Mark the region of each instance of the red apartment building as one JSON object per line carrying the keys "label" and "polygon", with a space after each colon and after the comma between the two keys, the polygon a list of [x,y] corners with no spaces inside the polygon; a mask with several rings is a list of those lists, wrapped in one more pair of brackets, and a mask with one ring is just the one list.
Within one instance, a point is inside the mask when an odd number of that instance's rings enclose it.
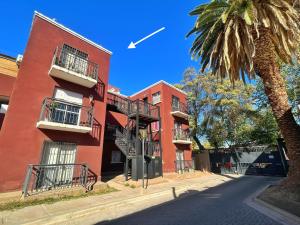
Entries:
{"label": "red apartment building", "polygon": [[[136,104],[137,100],[139,103],[140,113],[145,117],[139,119],[139,123],[145,124],[143,128],[147,130],[147,137],[145,151],[150,153],[150,158],[155,159],[153,165],[150,164],[148,171],[150,171],[150,177],[154,177],[163,173],[161,172],[170,172],[181,171],[193,167],[192,162],[191,142],[188,132],[188,114],[186,104],[186,93],[170,84],[164,81],[160,81],[130,96],[125,96],[120,94],[120,90],[114,87],[109,87],[108,94],[106,121],[105,141],[103,151],[103,158],[102,169],[103,173],[121,171],[125,168],[126,175],[126,153],[121,154],[122,150],[118,139],[121,134],[114,134],[116,129],[123,130],[132,130],[131,119],[127,114],[128,108],[128,104]],[[134,167],[134,162],[132,161],[131,173],[134,175],[135,170],[141,170],[141,166]],[[158,118],[147,121],[147,117],[155,116],[158,110]],[[141,174],[132,177],[140,178]],[[135,124],[138,118],[134,118]],[[132,126],[135,130],[137,126]],[[132,141],[131,137],[128,142]],[[122,140],[126,140],[125,136]],[[137,137],[138,131],[135,134]]]}
{"label": "red apartment building", "polygon": [[[135,180],[142,178],[143,164],[148,178],[162,176],[162,172],[172,172],[186,170],[193,167],[192,162],[191,142],[188,133],[188,114],[186,106],[186,94],[182,91],[164,81],[160,81],[130,96],[123,96],[118,89],[108,85],[109,67],[111,52],[99,45],[89,40],[49,18],[35,11],[29,38],[22,60],[0,55],[0,103],[1,108],[0,117],[0,192],[21,189],[25,195],[29,194],[34,191],[46,190],[59,186],[83,185],[87,189],[104,175],[119,172],[124,173],[127,180],[129,176]],[[145,141],[143,146],[141,139],[142,133]]]}
{"label": "red apartment building", "polygon": [[[39,13],[35,12],[33,19],[29,38],[14,86],[9,98],[9,105],[0,131],[0,191],[20,189],[26,176],[29,188],[43,187],[54,185],[67,184],[74,182],[75,175],[80,178],[75,182],[88,182],[81,179],[86,174],[93,174],[96,180],[100,178],[102,151],[104,134],[106,103],[106,89],[108,81],[109,67],[111,52],[58,23]],[[55,176],[55,181],[51,180]]]}

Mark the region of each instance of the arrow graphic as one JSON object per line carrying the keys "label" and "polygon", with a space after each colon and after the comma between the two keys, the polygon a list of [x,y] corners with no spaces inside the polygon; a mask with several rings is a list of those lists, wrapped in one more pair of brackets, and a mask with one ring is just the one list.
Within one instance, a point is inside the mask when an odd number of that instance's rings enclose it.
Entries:
{"label": "arrow graphic", "polygon": [[165,29],[165,27],[163,27],[159,29],[145,37],[136,42],[131,42],[128,47],[128,49],[131,49],[136,48],[136,45],[147,39],[152,36],[161,31]]}

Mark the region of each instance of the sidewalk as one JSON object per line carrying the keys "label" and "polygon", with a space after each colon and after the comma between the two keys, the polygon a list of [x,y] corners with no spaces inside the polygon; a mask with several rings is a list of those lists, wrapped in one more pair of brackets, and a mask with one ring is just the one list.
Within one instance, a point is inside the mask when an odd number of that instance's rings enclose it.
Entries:
{"label": "sidewalk", "polygon": [[163,183],[150,186],[146,190],[141,188],[122,188],[122,191],[114,192],[102,195],[83,198],[67,201],[58,202],[53,204],[45,204],[27,207],[25,208],[13,211],[6,211],[0,212],[0,224],[33,224],[92,224],[93,217],[97,221],[113,219],[139,211],[149,207],[169,201],[179,197],[192,194],[198,191],[201,191],[211,187],[216,186],[234,179],[238,176],[222,176],[213,174],[213,175],[197,178],[173,181],[167,183]]}

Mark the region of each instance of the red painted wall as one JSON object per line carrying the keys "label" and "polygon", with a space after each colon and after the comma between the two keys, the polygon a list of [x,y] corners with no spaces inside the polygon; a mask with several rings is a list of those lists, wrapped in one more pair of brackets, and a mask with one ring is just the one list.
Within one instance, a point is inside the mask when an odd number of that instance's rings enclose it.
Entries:
{"label": "red painted wall", "polygon": [[[99,77],[105,85],[104,95],[106,95],[106,90],[108,78],[110,55],[40,18],[35,16],[32,28],[23,59],[15,85],[13,93],[11,95],[9,108],[0,135],[0,157],[1,161],[0,168],[0,191],[4,191],[20,189],[24,179],[27,165],[40,163],[43,142],[47,140],[68,142],[77,144],[77,149],[76,162],[81,163],[85,162],[89,164],[90,169],[100,177],[101,163],[105,121],[106,101],[106,96],[99,95],[99,91],[87,88],[58,79],[55,79],[48,75],[54,52],[56,47],[64,43],[88,53],[90,60],[99,64]],[[64,89],[80,93],[84,95],[83,105],[89,105],[89,97],[92,93],[95,101],[94,108],[94,124],[93,131],[87,134],[39,129],[35,127],[41,111],[41,106],[44,98],[53,96],[54,87],[60,87]]]}
{"label": "red painted wall", "polygon": [[142,99],[148,96],[148,100],[151,104],[152,100],[152,94],[156,93],[156,92],[160,91],[161,97],[161,102],[156,105],[160,106],[160,110],[162,126],[162,146],[163,154],[162,152],[163,164],[163,172],[175,172],[175,166],[174,162],[176,159],[176,149],[183,150],[184,152],[184,160],[192,160],[192,155],[191,146],[185,144],[183,145],[173,144],[172,140],[173,138],[173,134],[172,129],[174,128],[174,124],[176,120],[183,123],[182,128],[184,129],[188,128],[188,121],[175,117],[171,115],[172,103],[172,95],[173,95],[179,98],[180,102],[186,103],[186,95],[174,88],[169,86],[161,82],[154,86],[146,90],[131,97],[132,100],[138,99]]}

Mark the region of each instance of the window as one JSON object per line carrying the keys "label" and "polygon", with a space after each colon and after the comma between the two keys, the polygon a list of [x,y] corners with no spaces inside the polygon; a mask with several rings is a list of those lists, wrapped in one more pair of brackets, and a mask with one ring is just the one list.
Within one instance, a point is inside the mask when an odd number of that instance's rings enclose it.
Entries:
{"label": "window", "polygon": [[179,98],[175,96],[172,96],[172,107],[173,111],[179,111],[180,105]]}
{"label": "window", "polygon": [[59,99],[63,100],[67,102],[74,103],[78,105],[82,105],[82,103],[83,95],[78,93],[62,89],[58,88],[56,88],[54,93],[54,97],[55,99]]}
{"label": "window", "polygon": [[0,102],[0,113],[6,114],[5,113],[7,112],[8,106],[7,104],[1,104]]}
{"label": "window", "polygon": [[112,153],[111,157],[111,161],[112,165],[114,163],[121,163],[121,152],[116,150],[113,150]]}
{"label": "window", "polygon": [[159,129],[159,121],[156,121],[152,123],[151,126],[152,132],[158,131]]}
{"label": "window", "polygon": [[152,97],[152,103],[155,104],[159,103],[161,100],[160,92],[157,92],[153,94]]}
{"label": "window", "polygon": [[[66,124],[75,125],[79,125],[80,121],[80,116],[82,101],[83,96],[81,94],[65,90],[58,88],[56,88],[54,93],[54,97],[56,101],[54,101],[52,106],[50,110],[51,110],[50,118],[51,122],[63,123]],[[63,100],[64,101],[59,101],[59,100]],[[71,103],[76,103],[74,104]]]}
{"label": "window", "polygon": [[62,50],[62,63],[64,67],[76,72],[83,74],[86,74],[88,63],[87,58],[88,60],[88,54],[85,53],[81,51],[66,44],[64,44]]}
{"label": "window", "polygon": [[[41,163],[39,164],[46,165],[55,165],[51,166],[43,167],[40,172],[37,183],[38,187],[47,187],[55,185],[67,184],[68,185],[72,183],[73,173],[74,169],[74,165],[69,165],[75,163],[76,149],[76,144],[59,142],[55,142],[45,141],[43,146]],[[63,166],[60,164],[70,164]]]}

